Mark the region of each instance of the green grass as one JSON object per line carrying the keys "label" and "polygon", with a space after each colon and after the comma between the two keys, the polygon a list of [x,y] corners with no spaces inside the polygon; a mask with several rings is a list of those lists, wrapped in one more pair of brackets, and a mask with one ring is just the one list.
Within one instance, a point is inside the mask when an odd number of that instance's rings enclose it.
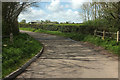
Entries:
{"label": "green grass", "polygon": [[[72,39],[79,41],[89,42],[95,44],[95,45],[104,47],[105,49],[115,54],[116,54],[120,55],[120,44],[118,44],[117,45],[116,40],[112,40],[108,38],[104,40],[103,41],[100,37],[96,37],[92,35],[81,34],[79,33],[80,34],[76,33],[65,33],[58,31],[51,31],[39,29],[33,31],[35,32],[39,32],[44,33],[57,35],[71,38]],[[34,29],[32,28],[19,28],[22,30],[27,30],[31,31]]]}
{"label": "green grass", "polygon": [[24,33],[20,33],[19,35],[14,36],[13,41],[13,45],[10,41],[9,38],[3,38],[2,47],[2,57],[3,55],[2,60],[2,76],[3,78],[7,75],[14,71],[24,64],[30,59],[34,56],[41,50],[42,46],[42,44],[28,35]]}
{"label": "green grass", "polygon": [[20,28],[20,30],[32,31],[36,30],[33,28]]}
{"label": "green grass", "polygon": [[94,36],[88,35],[88,36],[84,38],[84,41],[90,42],[98,46],[102,46],[103,47],[107,50],[113,53],[120,55],[120,44],[117,43],[116,40],[114,40],[107,38],[104,40],[103,41],[100,37],[96,37]]}
{"label": "green grass", "polygon": [[20,30],[30,31],[35,32],[39,32],[43,33],[54,34],[63,36],[65,34],[59,31],[51,31],[39,29],[29,28],[20,28]]}

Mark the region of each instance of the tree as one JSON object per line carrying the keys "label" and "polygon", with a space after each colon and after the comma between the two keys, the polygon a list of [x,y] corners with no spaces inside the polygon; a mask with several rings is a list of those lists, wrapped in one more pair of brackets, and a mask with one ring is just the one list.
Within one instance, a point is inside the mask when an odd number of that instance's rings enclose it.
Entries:
{"label": "tree", "polygon": [[86,16],[86,5],[84,4],[83,3],[82,8],[83,16],[82,14],[84,21],[87,21]]}
{"label": "tree", "polygon": [[66,24],[68,24],[70,23],[66,21]]}
{"label": "tree", "polygon": [[19,15],[26,7],[31,5],[32,4],[34,3],[20,2],[3,2],[2,5],[2,15],[3,13],[2,18],[2,33],[5,35],[10,35],[10,33],[17,34],[19,33],[18,22],[17,20]]}
{"label": "tree", "polygon": [[119,29],[120,31],[120,25],[119,27],[120,23],[120,1],[118,2],[93,2],[95,1],[91,2],[89,5],[89,3],[85,3],[82,5],[83,15],[84,21],[88,21],[90,19],[94,21],[96,25],[97,24],[99,23],[100,25],[102,21],[103,26],[107,27],[112,30],[113,29]]}
{"label": "tree", "polygon": [[89,2],[85,2],[87,3],[83,3],[82,6],[83,16],[82,14],[84,21],[90,20],[91,9],[92,7],[91,8],[91,3]]}
{"label": "tree", "polygon": [[45,23],[50,23],[52,21],[48,20],[45,20]]}
{"label": "tree", "polygon": [[19,23],[26,23],[26,20],[24,19]]}
{"label": "tree", "polygon": [[110,28],[117,28],[115,27],[119,28],[120,31],[120,25],[119,27],[120,23],[120,1],[118,2],[104,2],[100,4],[102,7],[101,11],[102,9],[102,14],[105,14],[101,16],[108,21],[110,26],[112,27]]}
{"label": "tree", "polygon": [[58,24],[60,23],[56,21],[53,23]]}

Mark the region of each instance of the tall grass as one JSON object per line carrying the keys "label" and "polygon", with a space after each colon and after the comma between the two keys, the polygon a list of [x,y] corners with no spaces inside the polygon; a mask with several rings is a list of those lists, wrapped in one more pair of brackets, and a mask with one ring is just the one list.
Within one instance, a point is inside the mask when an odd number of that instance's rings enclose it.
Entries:
{"label": "tall grass", "polygon": [[21,66],[28,60],[35,55],[41,50],[42,46],[42,44],[31,37],[30,36],[26,34],[20,33],[19,35],[15,36],[14,35],[13,41],[14,43],[12,44],[9,39],[10,38],[3,38],[2,47],[2,57],[3,55],[2,62],[2,75],[3,79],[4,77],[12,72]]}

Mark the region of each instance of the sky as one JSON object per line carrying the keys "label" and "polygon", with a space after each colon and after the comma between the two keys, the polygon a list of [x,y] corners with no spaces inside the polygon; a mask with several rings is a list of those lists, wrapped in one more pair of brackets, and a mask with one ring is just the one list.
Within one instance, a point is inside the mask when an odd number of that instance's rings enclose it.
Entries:
{"label": "sky", "polygon": [[83,0],[71,0],[71,2],[62,2],[59,0],[53,0],[50,2],[41,2],[37,3],[39,7],[29,7],[27,10],[27,11],[21,13],[18,18],[18,21],[20,21],[24,19],[28,22],[39,20],[47,20],[60,22],[64,22],[68,21],[66,22],[82,23],[83,21],[82,16],[81,12],[82,14],[81,6],[83,2]]}

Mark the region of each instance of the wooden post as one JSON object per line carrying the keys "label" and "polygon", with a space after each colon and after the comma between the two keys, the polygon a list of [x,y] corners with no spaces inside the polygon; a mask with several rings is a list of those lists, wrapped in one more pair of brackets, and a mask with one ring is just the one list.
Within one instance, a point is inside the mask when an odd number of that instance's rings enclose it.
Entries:
{"label": "wooden post", "polygon": [[102,39],[104,40],[105,38],[105,30],[103,31],[103,35]]}
{"label": "wooden post", "polygon": [[10,33],[10,42],[13,43],[13,33]]}
{"label": "wooden post", "polygon": [[94,32],[94,36],[96,36],[96,34],[97,30],[95,28]]}
{"label": "wooden post", "polygon": [[117,42],[119,42],[119,31],[117,31]]}

